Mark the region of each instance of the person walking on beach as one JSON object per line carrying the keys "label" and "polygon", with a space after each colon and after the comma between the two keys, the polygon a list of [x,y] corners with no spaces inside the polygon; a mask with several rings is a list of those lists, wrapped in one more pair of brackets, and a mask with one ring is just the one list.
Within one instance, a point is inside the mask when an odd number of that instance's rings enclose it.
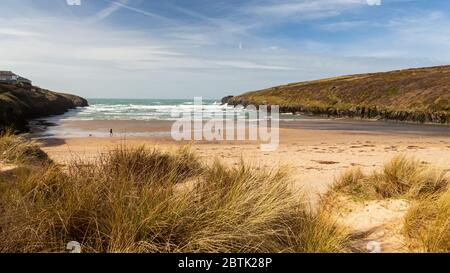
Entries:
{"label": "person walking on beach", "polygon": [[110,137],[113,137],[113,129],[110,129]]}

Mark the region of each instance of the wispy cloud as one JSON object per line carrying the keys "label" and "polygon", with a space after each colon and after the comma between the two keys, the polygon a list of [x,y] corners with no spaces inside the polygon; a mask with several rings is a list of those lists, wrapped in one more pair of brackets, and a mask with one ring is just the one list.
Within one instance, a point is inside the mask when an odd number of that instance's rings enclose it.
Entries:
{"label": "wispy cloud", "polygon": [[104,0],[105,2],[109,2],[109,5],[105,8],[100,11],[96,14],[96,18],[100,20],[104,19],[108,17],[120,9],[124,7],[128,4],[129,0],[124,0],[112,1]]}
{"label": "wispy cloud", "polygon": [[179,12],[207,23],[219,29],[219,30],[240,35],[249,36],[251,35],[246,30],[251,27],[247,25],[237,24],[229,20],[222,18],[213,18],[202,14],[196,11],[175,5],[171,5],[170,7],[175,10]]}
{"label": "wispy cloud", "polygon": [[105,2],[109,3],[109,5],[98,13],[97,12],[96,18],[101,20],[106,18],[121,9],[124,9],[130,11],[149,17],[164,21],[165,22],[172,23],[174,22],[170,19],[153,12],[146,10],[134,7],[127,4],[131,1],[129,0],[102,0]]}
{"label": "wispy cloud", "polygon": [[246,12],[253,14],[267,16],[285,17],[286,16],[303,16],[303,18],[313,19],[334,16],[340,13],[341,10],[346,9],[353,8],[357,6],[367,5],[367,0],[315,0],[279,1],[271,1],[268,1],[264,4],[251,5],[246,8]]}
{"label": "wispy cloud", "polygon": [[0,27],[0,35],[8,36],[23,37],[37,36],[38,35],[37,33],[25,30],[18,29],[14,27],[7,28],[3,27]]}
{"label": "wispy cloud", "polygon": [[249,69],[268,70],[296,70],[290,67],[282,66],[267,65],[245,61],[227,60],[225,61],[215,61],[214,63],[219,65],[222,66],[241,69]]}
{"label": "wispy cloud", "polygon": [[353,29],[360,28],[366,26],[374,25],[374,23],[363,20],[360,20],[356,21],[342,21],[327,23],[322,24],[318,24],[317,28],[328,31],[348,31]]}

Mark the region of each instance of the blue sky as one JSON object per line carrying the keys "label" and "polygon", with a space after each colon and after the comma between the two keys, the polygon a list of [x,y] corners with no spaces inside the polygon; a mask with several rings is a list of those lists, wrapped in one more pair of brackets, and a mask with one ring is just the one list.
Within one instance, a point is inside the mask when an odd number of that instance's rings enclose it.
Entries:
{"label": "blue sky", "polygon": [[348,74],[392,70],[402,68],[450,64],[450,0],[381,0],[381,5],[371,5],[377,0],[145,0],[81,0],[81,6],[69,6],[66,0],[2,0],[2,11],[0,15],[0,70],[12,70],[32,79],[39,86],[60,91],[65,91],[89,97],[142,98],[190,98],[197,96],[212,98],[293,82]]}

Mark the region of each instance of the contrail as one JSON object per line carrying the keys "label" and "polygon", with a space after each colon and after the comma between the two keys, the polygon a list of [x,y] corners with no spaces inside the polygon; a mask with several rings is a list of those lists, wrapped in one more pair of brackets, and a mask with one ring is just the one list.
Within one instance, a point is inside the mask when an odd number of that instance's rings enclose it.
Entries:
{"label": "contrail", "polygon": [[[164,21],[171,24],[174,24],[173,20],[155,13],[154,13],[137,8],[131,6],[127,4],[129,0],[119,1],[107,0],[103,0],[103,1],[111,4],[110,8],[111,7],[114,7],[123,8],[140,14],[146,16],[158,19],[159,20]],[[112,10],[110,13],[114,12],[116,10]],[[109,14],[106,14],[108,15],[102,18],[106,18]]]}

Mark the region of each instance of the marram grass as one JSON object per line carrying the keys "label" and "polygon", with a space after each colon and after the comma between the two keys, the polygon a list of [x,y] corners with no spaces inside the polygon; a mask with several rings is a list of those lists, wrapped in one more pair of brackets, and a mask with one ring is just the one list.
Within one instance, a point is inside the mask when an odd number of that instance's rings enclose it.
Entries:
{"label": "marram grass", "polygon": [[330,216],[322,212],[312,212],[297,194],[292,193],[287,173],[282,170],[258,171],[242,163],[232,168],[226,167],[218,161],[211,165],[203,165],[187,148],[170,154],[153,149],[120,147],[91,163],[75,162],[63,169],[51,163],[43,165],[30,171],[26,168],[17,169],[12,177],[0,175],[0,252],[64,252],[68,241],[76,241],[81,244],[83,252],[165,252],[206,252],[210,253],[239,252],[343,252],[347,250],[347,234],[335,224]]}
{"label": "marram grass", "polygon": [[449,179],[445,171],[422,164],[419,160],[404,155],[400,155],[395,157],[384,166],[382,170],[366,175],[359,169],[351,169],[341,175],[330,191],[323,199],[324,205],[330,205],[335,193],[342,193],[356,200],[376,200],[398,198],[410,200],[411,205],[407,212],[404,220],[403,233],[406,239],[405,243],[413,252],[450,252],[450,192]]}

